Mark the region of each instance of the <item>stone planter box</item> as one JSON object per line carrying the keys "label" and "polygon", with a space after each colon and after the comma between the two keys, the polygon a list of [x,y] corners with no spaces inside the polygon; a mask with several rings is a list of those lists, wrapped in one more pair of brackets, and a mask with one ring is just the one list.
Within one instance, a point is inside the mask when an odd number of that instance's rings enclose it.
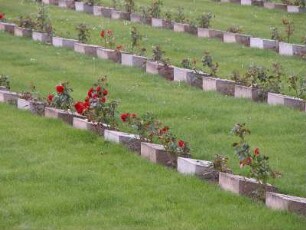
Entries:
{"label": "stone planter box", "polygon": [[75,43],[74,44],[74,51],[80,53],[85,54],[91,56],[97,57],[97,51],[99,47],[100,46],[86,44],[77,42]]}
{"label": "stone planter box", "polygon": [[241,0],[241,5],[247,5],[251,6],[252,4],[252,0]]}
{"label": "stone planter box", "polygon": [[101,14],[102,16],[107,18],[111,18],[112,13],[113,9],[114,8],[105,7],[101,7]]}
{"label": "stone planter box", "polygon": [[45,103],[43,102],[31,100],[27,100],[19,98],[18,97],[17,104],[17,108],[25,110],[30,110],[32,114],[43,116],[45,111]]}
{"label": "stone planter box", "polygon": [[198,28],[197,31],[197,36],[200,37],[206,38],[210,38],[210,32],[209,34],[210,29],[206,28]]}
{"label": "stone planter box", "polygon": [[176,167],[177,158],[171,155],[167,152],[165,150],[163,146],[161,145],[150,143],[142,142],[141,145],[141,155],[144,159],[145,158],[154,163],[161,164],[170,167]]}
{"label": "stone planter box", "polygon": [[223,34],[224,32],[220,30],[213,29],[209,29],[209,36],[210,38],[214,38],[218,39],[223,40]]}
{"label": "stone planter box", "polygon": [[[256,197],[256,192],[261,189],[261,186],[255,179],[251,178],[247,178],[237,175],[236,175],[220,172],[219,175],[219,184],[222,189],[238,194],[239,194],[251,197]],[[275,192],[278,190],[270,184],[266,184],[268,185],[265,185],[265,192]]]}
{"label": "stone planter box", "polygon": [[268,93],[268,104],[273,105],[283,105],[287,107],[293,108],[298,110],[303,111],[305,110],[305,102],[303,99],[292,97],[285,95],[278,94],[272,93]]}
{"label": "stone planter box", "polygon": [[187,76],[193,73],[195,71],[188,69],[176,67],[174,67],[174,81],[180,81],[187,82]]}
{"label": "stone planter box", "polygon": [[267,49],[278,50],[278,41],[275,40],[265,39],[251,37],[250,40],[250,47],[262,49]]}
{"label": "stone planter box", "polygon": [[181,23],[174,22],[173,24],[173,28],[174,32],[188,32],[189,26],[189,24]]}
{"label": "stone planter box", "polygon": [[197,35],[198,33],[198,28],[195,26],[189,25],[189,27],[187,29],[187,33],[194,35]]}
{"label": "stone planter box", "polygon": [[137,67],[143,69],[147,68],[146,67],[146,60],[148,60],[144,57],[131,54],[127,53],[121,53],[121,64],[126,66],[130,66]]}
{"label": "stone planter box", "polygon": [[278,9],[282,10],[287,11],[287,5],[285,4],[278,3],[274,3],[274,9]]}
{"label": "stone planter box", "polygon": [[44,43],[51,43],[52,41],[52,36],[50,34],[46,33],[44,33],[33,31],[32,34],[32,38],[34,41],[38,41]]}
{"label": "stone planter box", "polygon": [[278,210],[283,210],[296,213],[302,215],[306,216],[306,198],[293,196],[286,195],[272,192],[267,192],[266,195],[266,206],[273,209]]}
{"label": "stone planter box", "polygon": [[287,12],[292,13],[301,13],[306,12],[306,8],[298,7],[300,6],[287,5]]}
{"label": "stone planter box", "polygon": [[193,71],[194,72],[189,72],[186,77],[187,81],[187,85],[188,84],[194,87],[198,88],[203,89],[203,79],[204,79],[209,76],[208,74],[200,72],[197,73]]}
{"label": "stone planter box", "polygon": [[293,54],[293,44],[288,43],[284,42],[279,42],[279,54],[283,55],[292,56],[293,56],[294,52]]}
{"label": "stone planter box", "polygon": [[0,90],[0,102],[3,102],[8,103],[13,105],[17,105],[17,101],[19,97],[19,95],[17,93],[5,90]]}
{"label": "stone planter box", "polygon": [[11,34],[14,34],[15,27],[16,25],[12,23],[10,23],[0,22],[0,32],[1,30],[7,32]]}
{"label": "stone planter box", "polygon": [[138,136],[134,134],[131,134],[117,131],[109,130],[105,130],[104,132],[104,136],[105,140],[116,143],[125,145],[129,150],[136,152],[139,154],[140,154],[141,146],[141,142]]}
{"label": "stone planter box", "polygon": [[99,135],[104,136],[104,131],[109,128],[108,126],[104,124],[98,123],[89,122],[88,120],[84,118],[74,117],[73,120],[73,127],[77,128],[78,129],[91,131],[98,134]]}
{"label": "stone planter box", "polygon": [[75,10],[79,12],[84,12],[89,14],[93,14],[93,6],[91,5],[89,5],[84,2],[75,2]]}
{"label": "stone planter box", "polygon": [[130,17],[130,21],[132,22],[139,23],[143,21],[142,16],[139,15],[134,13],[131,13]]}
{"label": "stone planter box", "polygon": [[100,6],[94,5],[93,8],[93,15],[96,16],[102,16],[102,10],[101,12],[102,7]]}
{"label": "stone planter box", "polygon": [[168,80],[173,81],[174,79],[174,67],[170,65],[164,65],[160,63],[159,62],[158,69],[158,74],[164,78]]}
{"label": "stone planter box", "polygon": [[60,119],[66,123],[70,125],[73,125],[73,120],[74,114],[70,112],[63,110],[50,107],[45,107],[45,117],[52,118]]}
{"label": "stone planter box", "polygon": [[43,3],[46,4],[58,5],[58,0],[42,0]]}
{"label": "stone planter box", "polygon": [[53,46],[58,47],[64,47],[72,49],[74,49],[75,42],[76,44],[78,41],[73,39],[69,39],[60,37],[54,37],[53,36],[52,41]]}
{"label": "stone planter box", "polygon": [[207,77],[203,78],[203,90],[206,91],[216,91],[224,95],[233,96],[235,95],[235,82],[230,80],[223,79],[210,77]]}
{"label": "stone planter box", "polygon": [[20,109],[25,110],[29,110],[30,108],[30,101],[20,98],[18,98],[17,101],[17,108]]}
{"label": "stone planter box", "polygon": [[173,29],[173,27],[174,27],[172,22],[171,21],[163,20],[165,19],[156,18],[152,18],[151,24],[152,22],[152,27],[162,28],[169,29]]}
{"label": "stone planter box", "polygon": [[14,35],[20,37],[24,37],[31,38],[32,36],[32,30],[27,28],[17,27],[18,26],[14,27]]}
{"label": "stone planter box", "polygon": [[111,18],[117,20],[130,20],[130,14],[126,12],[122,11],[120,11],[113,9],[111,13]]}
{"label": "stone planter box", "polygon": [[64,8],[75,9],[75,1],[73,0],[59,0],[58,5],[60,8]]}
{"label": "stone planter box", "polygon": [[101,47],[100,46],[97,50],[97,57],[101,59],[112,60],[113,62],[120,63],[121,61],[121,52],[116,51],[114,50]]}
{"label": "stone planter box", "polygon": [[146,72],[152,74],[159,74],[158,67],[159,67],[159,63],[155,61],[149,60],[147,60],[146,65]]}
{"label": "stone planter box", "polygon": [[248,35],[233,33],[228,32],[224,32],[223,35],[223,42],[226,43],[238,43],[242,44],[246,46],[250,46],[250,36]]}
{"label": "stone planter box", "polygon": [[235,91],[234,96],[237,98],[243,98],[252,99],[254,101],[261,101],[262,99],[261,90],[257,88],[252,87],[248,87],[240,85],[235,85]]}
{"label": "stone planter box", "polygon": [[262,0],[252,0],[252,5],[256,6],[263,7],[264,1]]}

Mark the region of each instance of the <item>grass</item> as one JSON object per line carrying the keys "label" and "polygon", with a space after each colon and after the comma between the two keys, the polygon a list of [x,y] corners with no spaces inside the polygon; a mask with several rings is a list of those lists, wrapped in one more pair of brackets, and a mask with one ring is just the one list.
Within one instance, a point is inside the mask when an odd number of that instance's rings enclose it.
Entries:
{"label": "grass", "polygon": [[11,106],[0,104],[1,121],[0,126],[0,141],[1,145],[0,154],[0,178],[1,182],[0,195],[0,229],[7,229],[145,229],[271,229],[304,229],[306,220],[293,214],[269,210],[262,204],[255,203],[248,199],[221,191],[217,186],[210,185],[192,177],[185,177],[178,174],[161,166],[154,165],[135,155],[126,151],[123,147],[105,142],[96,135],[74,129],[57,120],[36,117],[25,111],[19,111]]}
{"label": "grass", "polygon": [[[56,35],[67,37],[77,38],[77,32],[74,27],[80,23],[85,23],[91,26],[91,37],[88,43],[104,45],[99,36],[101,28],[109,28],[113,30],[116,37],[116,44],[122,44],[128,51],[130,47],[130,30],[131,26],[136,25],[138,29],[144,37],[143,45],[148,51],[147,56],[151,57],[151,50],[153,45],[161,45],[162,49],[166,52],[166,55],[174,65],[179,66],[182,60],[187,57],[201,59],[205,50],[210,52],[214,60],[219,63],[220,68],[218,73],[219,77],[228,78],[232,71],[246,69],[249,65],[254,64],[270,67],[272,63],[277,62],[283,66],[284,70],[287,75],[294,74],[298,74],[301,76],[306,76],[306,72],[305,61],[295,57],[285,57],[271,51],[248,48],[237,44],[225,44],[216,40],[200,39],[194,36],[186,34],[178,34],[171,31],[159,29],[154,29],[149,26],[122,21],[109,20],[104,18],[99,18],[86,14],[68,10],[60,9],[58,7],[50,6],[49,11],[55,30]],[[2,0],[2,11],[5,12],[8,18],[13,19],[21,15],[35,14],[37,8],[34,4],[26,3],[22,1],[16,1],[12,2],[7,0]],[[286,79],[284,79],[284,87],[283,92],[288,93],[288,87],[286,87]],[[189,9],[192,5],[186,4],[186,9]],[[237,7],[236,3],[231,5]]]}
{"label": "grass", "polygon": [[18,91],[24,91],[32,81],[44,96],[54,91],[54,86],[60,82],[68,80],[74,89],[73,97],[77,100],[82,100],[91,84],[101,75],[107,74],[109,77],[111,98],[120,100],[119,111],[124,112],[131,112],[142,113],[150,111],[156,114],[159,119],[170,126],[178,136],[190,142],[192,149],[193,157],[203,159],[211,159],[215,153],[222,153],[229,156],[231,166],[236,173],[247,173],[238,168],[238,163],[230,146],[235,139],[229,135],[229,131],[236,122],[246,122],[253,132],[249,139],[251,145],[261,148],[262,152],[270,156],[272,166],[283,173],[283,178],[272,182],[284,192],[297,195],[306,196],[304,172],[306,162],[304,153],[306,148],[305,138],[306,134],[305,130],[306,118],[304,113],[281,107],[272,107],[266,104],[259,104],[246,100],[241,100],[222,96],[215,93],[205,93],[199,90],[184,85],[166,81],[158,77],[146,74],[136,69],[125,67],[105,61],[79,55],[71,51],[38,44],[32,41],[18,38],[0,32],[0,37],[2,41],[0,63],[1,63],[0,72],[11,75],[12,89]]}

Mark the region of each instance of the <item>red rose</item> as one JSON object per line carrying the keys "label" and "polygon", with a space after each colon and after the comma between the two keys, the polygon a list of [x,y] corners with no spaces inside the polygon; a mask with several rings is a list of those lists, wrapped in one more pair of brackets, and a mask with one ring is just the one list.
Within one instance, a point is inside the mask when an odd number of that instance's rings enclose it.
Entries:
{"label": "red rose", "polygon": [[183,140],[179,140],[178,142],[178,146],[181,148],[184,148],[185,146],[185,142]]}
{"label": "red rose", "polygon": [[64,91],[64,86],[60,85],[57,85],[56,88],[57,93],[62,94]]}
{"label": "red rose", "polygon": [[105,37],[105,30],[102,30],[100,33],[100,37],[103,38]]}
{"label": "red rose", "polygon": [[104,96],[108,95],[108,90],[104,89],[102,93]]}
{"label": "red rose", "polygon": [[95,93],[92,97],[94,98],[92,99],[97,99],[98,97],[97,93],[96,95]]}
{"label": "red rose", "polygon": [[261,153],[260,152],[259,148],[255,148],[254,153],[255,156],[257,156]]}
{"label": "red rose", "polygon": [[121,116],[120,116],[122,121],[125,122],[126,122],[130,115],[129,113],[124,113],[126,114],[121,114]]}
{"label": "red rose", "polygon": [[53,93],[52,95],[51,93],[50,96],[49,94],[47,98],[48,102],[52,102],[52,101],[54,97]]}
{"label": "red rose", "polygon": [[88,95],[85,99],[85,102],[89,102],[90,99]]}
{"label": "red rose", "polygon": [[250,165],[251,164],[253,159],[250,157],[248,157],[246,158],[241,161],[240,162],[240,168],[241,168],[246,165]]}
{"label": "red rose", "polygon": [[82,102],[78,102],[74,105],[77,112],[77,113],[82,114],[83,114],[84,110],[85,110],[84,103]]}
{"label": "red rose", "polygon": [[3,20],[5,18],[5,14],[0,12],[0,20]]}
{"label": "red rose", "polygon": [[105,103],[106,101],[106,97],[102,97],[101,100],[102,103]]}
{"label": "red rose", "polygon": [[87,100],[86,103],[85,101],[83,105],[85,109],[88,109],[90,106],[89,102]]}
{"label": "red rose", "polygon": [[97,86],[96,91],[99,92],[101,91],[101,87],[99,86]]}
{"label": "red rose", "polygon": [[89,93],[87,93],[89,98],[92,98],[92,94],[94,90],[93,88],[90,88],[88,92]]}

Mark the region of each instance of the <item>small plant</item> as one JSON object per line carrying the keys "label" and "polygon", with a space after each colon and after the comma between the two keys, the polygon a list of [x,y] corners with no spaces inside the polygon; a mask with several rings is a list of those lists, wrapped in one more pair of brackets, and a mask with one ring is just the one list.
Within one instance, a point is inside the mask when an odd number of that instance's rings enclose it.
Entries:
{"label": "small plant", "polygon": [[0,20],[1,22],[5,21],[5,14],[2,12],[0,12]]}
{"label": "small plant", "polygon": [[3,87],[9,90],[10,88],[10,82],[9,77],[3,74],[0,74],[0,88]]}
{"label": "small plant", "polygon": [[296,75],[292,75],[288,78],[289,90],[294,91],[296,97],[305,99],[306,97],[306,83],[304,79],[303,78]]}
{"label": "small plant", "polygon": [[279,41],[282,41],[283,40],[281,35],[280,35],[279,31],[277,27],[271,27],[271,39]]}
{"label": "small plant", "polygon": [[83,23],[81,23],[76,26],[76,29],[78,33],[78,40],[82,43],[87,43],[90,36],[89,29],[87,25]]}
{"label": "small plant", "polygon": [[118,102],[116,101],[107,102],[108,91],[107,88],[108,84],[107,83],[107,77],[105,76],[99,79],[89,90],[86,97],[84,102],[77,102],[74,106],[77,112],[85,116],[90,121],[100,124],[105,124],[109,125],[111,129],[115,129],[118,125],[117,112]]}
{"label": "small plant", "polygon": [[30,85],[30,90],[25,92],[23,91],[20,96],[20,98],[28,101],[37,101],[41,100],[41,98],[38,91],[37,90],[35,85],[31,84]]}
{"label": "small plant", "polygon": [[129,124],[134,131],[135,131],[137,135],[139,135],[141,141],[149,142],[151,143],[155,140],[157,139],[161,125],[161,122],[158,121],[152,113],[145,113],[145,114],[141,116],[137,116],[136,114],[124,113],[125,114],[121,114],[121,120],[125,123]]}
{"label": "small plant", "polygon": [[201,61],[202,61],[203,67],[208,67],[210,69],[210,73],[212,76],[216,76],[217,70],[218,72],[219,65],[216,61],[216,63],[213,63],[213,60],[211,56],[210,57],[210,53],[205,51]]}
{"label": "small plant", "polygon": [[164,3],[160,0],[152,0],[151,7],[150,5],[149,12],[151,17],[155,18],[159,18],[161,15],[161,7],[163,4]]}
{"label": "small plant", "polygon": [[130,31],[131,37],[131,43],[132,51],[136,48],[140,46],[140,41],[142,40],[143,36],[140,34],[135,26],[134,25],[131,29],[131,33]]}
{"label": "small plant", "polygon": [[238,157],[240,163],[240,167],[249,166],[251,171],[249,173],[251,177],[255,178],[257,182],[261,185],[258,191],[255,191],[255,196],[260,199],[264,200],[265,190],[265,186],[267,182],[270,177],[275,178],[278,173],[270,168],[269,163],[269,159],[267,156],[260,154],[259,148],[255,148],[253,153],[251,149],[245,138],[247,135],[251,134],[250,130],[246,126],[246,124],[242,123],[237,123],[232,129],[231,133],[239,138],[239,142],[234,142],[232,146],[234,147],[235,152]]}
{"label": "small plant", "polygon": [[115,9],[119,8],[118,7],[118,0],[112,0],[112,7]]}
{"label": "small plant", "polygon": [[152,47],[153,55],[152,59],[155,61],[163,62],[161,61],[165,60],[163,58],[164,53],[165,55],[165,51],[163,51],[159,45]]}
{"label": "small plant", "polygon": [[211,12],[207,12],[209,13],[204,13],[198,18],[199,26],[202,28],[209,28],[210,26],[211,18],[212,20],[213,16]]}
{"label": "small plant", "polygon": [[306,2],[304,1],[306,0],[282,0],[282,3],[288,5],[293,5],[301,7],[305,7]]}
{"label": "small plant", "polygon": [[216,154],[213,160],[213,165],[214,169],[220,172],[231,172],[231,171],[228,165],[229,158],[225,156],[217,154],[217,156]]}
{"label": "small plant", "polygon": [[285,27],[285,31],[287,40],[287,42],[290,42],[290,38],[293,34],[295,30],[294,22],[289,20],[288,18],[284,18],[282,19],[282,23]]}
{"label": "small plant", "polygon": [[227,32],[236,33],[242,33],[242,31],[243,31],[241,26],[239,26],[233,25],[235,26],[230,26],[227,30]]}
{"label": "small plant", "polygon": [[38,31],[44,33],[52,34],[52,30],[53,30],[50,19],[49,20],[48,13],[47,9],[44,4],[40,4],[39,9],[38,7],[38,12],[35,19],[35,24],[34,29]]}
{"label": "small plant", "polygon": [[166,21],[172,21],[172,16],[173,18],[172,13],[168,10],[164,13],[164,17]]}
{"label": "small plant", "polygon": [[115,44],[115,38],[112,30],[108,29],[102,29],[100,33],[100,36],[101,38],[104,42],[104,47],[106,47],[113,48]]}
{"label": "small plant", "polygon": [[130,14],[135,10],[135,4],[134,0],[124,0],[124,3],[125,11]]}
{"label": "small plant", "polygon": [[175,19],[174,17],[175,22],[182,23],[184,23],[186,21],[186,17],[185,16],[183,7],[178,7],[176,12]]}
{"label": "small plant", "polygon": [[302,43],[306,46],[306,34],[302,39]]}
{"label": "small plant", "polygon": [[56,93],[50,94],[47,99],[47,101],[48,105],[55,108],[60,109],[66,110],[71,109],[72,103],[73,103],[73,99],[70,94],[73,90],[69,87],[69,83],[67,82],[63,82],[55,87],[56,89]]}
{"label": "small plant", "polygon": [[25,16],[20,16],[16,21],[17,26],[22,28],[33,29],[35,27],[35,23],[33,19],[29,16],[23,17]]}
{"label": "small plant", "polygon": [[86,4],[90,6],[94,6],[95,2],[95,0],[86,0],[84,1],[85,3]]}

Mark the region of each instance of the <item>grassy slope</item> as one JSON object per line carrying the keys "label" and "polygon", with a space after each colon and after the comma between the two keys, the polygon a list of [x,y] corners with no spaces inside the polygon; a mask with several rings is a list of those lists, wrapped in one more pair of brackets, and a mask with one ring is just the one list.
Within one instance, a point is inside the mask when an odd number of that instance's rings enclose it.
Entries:
{"label": "grassy slope", "polygon": [[[278,62],[282,64],[287,74],[297,73],[306,76],[306,69],[305,61],[295,58],[282,57],[275,53],[270,51],[247,48],[236,44],[224,44],[215,40],[199,39],[194,36],[186,34],[178,34],[171,31],[156,29],[144,25],[136,24],[139,30],[145,37],[144,46],[150,51],[152,46],[159,44],[166,52],[166,56],[170,58],[171,62],[176,65],[180,65],[181,60],[188,57],[201,59],[204,50],[210,51],[215,61],[219,62],[220,68],[218,75],[222,77],[227,77],[234,70],[239,70],[247,68],[250,64],[254,64],[269,66],[274,62]],[[63,36],[76,38],[76,33],[75,26],[83,21],[92,27],[90,43],[99,44],[103,44],[99,37],[99,32],[101,28],[111,28],[115,33],[117,40],[117,44],[122,44],[126,47],[130,46],[130,29],[133,24],[121,21],[113,21],[67,10],[60,9],[56,7],[50,7],[49,11],[55,28],[55,34]],[[15,19],[17,16],[30,14],[36,12],[36,6],[27,3],[19,4],[23,1],[16,1],[12,2],[7,0],[2,0],[3,12],[6,12],[8,18]],[[284,92],[288,93],[288,89],[285,87]]]}
{"label": "grassy slope", "polygon": [[11,75],[12,86],[13,90],[21,91],[26,89],[30,82],[33,82],[44,95],[53,91],[54,85],[63,80],[69,80],[74,90],[73,96],[76,100],[83,99],[90,85],[100,75],[105,74],[109,75],[111,97],[120,100],[120,111],[143,113],[147,111],[152,111],[165,123],[171,126],[178,135],[191,143],[194,157],[204,159],[211,159],[214,154],[223,153],[231,157],[231,165],[236,172],[243,173],[239,168],[230,145],[236,139],[230,136],[229,131],[235,122],[247,122],[254,134],[249,138],[251,145],[260,147],[262,151],[271,157],[272,166],[280,170],[284,175],[282,179],[272,182],[280,187],[282,192],[305,196],[306,192],[305,179],[305,151],[306,147],[305,138],[306,134],[305,130],[306,118],[304,113],[281,107],[272,107],[265,104],[258,104],[245,100],[240,100],[228,97],[224,97],[215,93],[205,93],[196,89],[166,81],[155,76],[150,76],[136,69],[124,67],[108,62],[77,55],[70,51],[37,44],[28,40],[16,38],[6,34],[0,34],[1,42],[0,72]]}
{"label": "grassy slope", "polygon": [[121,147],[105,142],[98,137],[87,132],[75,130],[59,121],[36,117],[27,112],[18,111],[11,106],[0,104],[1,121],[0,126],[0,179],[1,183],[0,192],[0,229],[7,229],[141,229],[251,229],[289,229],[303,229],[306,224],[305,219],[292,214],[272,211],[245,198],[236,196],[222,191],[216,186],[209,185],[196,179],[179,175],[175,172],[152,164],[128,152]]}

